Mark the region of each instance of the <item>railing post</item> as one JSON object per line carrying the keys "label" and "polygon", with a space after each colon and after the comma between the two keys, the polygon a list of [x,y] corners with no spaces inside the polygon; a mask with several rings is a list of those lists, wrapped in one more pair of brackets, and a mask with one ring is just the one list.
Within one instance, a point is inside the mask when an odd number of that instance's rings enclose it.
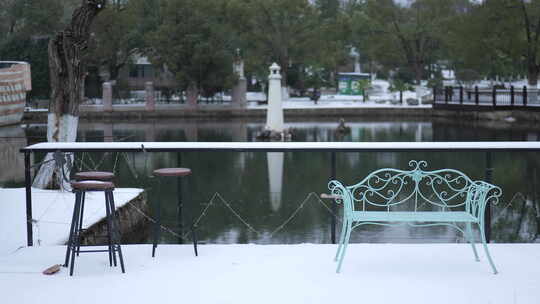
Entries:
{"label": "railing post", "polygon": [[433,89],[433,102],[434,104],[437,103],[436,92],[437,94],[436,86],[434,86]]}
{"label": "railing post", "polygon": [[400,102],[403,107],[403,92],[404,91],[400,90],[399,95]]}
{"label": "railing post", "polygon": [[478,86],[475,86],[475,104],[478,105],[479,105],[479,93]]}
{"label": "railing post", "polygon": [[24,152],[25,168],[25,179],[26,201],[26,216],[27,238],[27,246],[33,246],[33,238],[32,205],[31,182],[31,163],[30,154],[29,150]]}
{"label": "railing post", "polygon": [[152,81],[147,81],[149,82],[145,82],[145,109],[150,112],[155,111],[156,106],[156,102],[154,84]]}
{"label": "railing post", "polygon": [[515,103],[515,96],[514,92],[514,88],[513,84],[510,88],[511,105],[513,107]]}
{"label": "railing post", "polygon": [[[332,201],[331,208],[332,213],[331,218],[331,240],[332,244],[336,244],[336,214],[337,212],[336,203]],[[330,180],[332,180],[336,179],[336,152],[331,152],[331,165]]]}
{"label": "railing post", "polygon": [[[484,217],[484,228],[486,240],[489,243],[491,239],[491,206],[489,202],[486,206]],[[488,183],[492,183],[493,168],[492,163],[492,156],[491,152],[487,151],[486,156],[485,181]]]}
{"label": "railing post", "polygon": [[538,204],[538,199],[537,184],[537,171],[535,167],[533,170],[533,192],[532,196],[533,198],[533,202],[535,206]]}
{"label": "railing post", "polygon": [[444,87],[445,101],[446,104],[448,104],[449,100],[448,87],[446,87],[448,86]]}
{"label": "railing post", "polygon": [[[189,176],[185,176],[187,177],[176,177],[177,179],[177,198],[178,200],[177,205],[177,209],[178,231],[178,241],[179,245],[184,243],[183,236],[183,209],[184,207],[182,195],[182,179],[187,178],[189,178]],[[177,152],[177,166],[178,168],[182,167],[181,164],[181,152]],[[160,227],[157,229],[161,229]]]}
{"label": "railing post", "polygon": [[497,97],[496,92],[496,88],[497,87],[493,86],[492,91],[492,101],[493,107],[496,107],[496,99]]}
{"label": "railing post", "polygon": [[460,94],[459,96],[460,100],[460,104],[463,104],[463,86],[460,86],[460,91],[459,95]]}
{"label": "railing post", "polygon": [[527,101],[528,97],[527,94],[528,96],[527,92],[528,94],[527,90],[527,86],[524,86],[523,89],[523,106],[527,106]]}
{"label": "railing post", "polygon": [[112,83],[110,82],[104,82],[102,85],[102,97],[103,111],[108,112],[112,112],[113,110],[113,90]]}

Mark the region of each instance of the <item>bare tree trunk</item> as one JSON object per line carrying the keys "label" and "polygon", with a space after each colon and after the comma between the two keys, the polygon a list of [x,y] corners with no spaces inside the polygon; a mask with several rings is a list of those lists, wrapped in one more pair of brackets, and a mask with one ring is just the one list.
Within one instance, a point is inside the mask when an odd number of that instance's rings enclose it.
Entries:
{"label": "bare tree trunk", "polygon": [[[79,111],[79,106],[83,99],[86,72],[82,56],[87,47],[89,38],[91,24],[96,16],[105,6],[107,0],[82,0],[81,5],[73,12],[71,23],[62,31],[57,33],[55,37],[49,43],[48,53],[49,57],[49,67],[51,90],[49,109],[47,138],[48,142],[72,142],[76,141]],[[50,152],[45,158],[46,163],[41,167],[34,182],[34,187],[45,188],[52,184],[55,176],[57,184],[61,185],[64,190],[70,186],[64,181],[62,171],[69,177],[69,164],[66,164],[64,170],[58,169]],[[73,161],[72,154],[68,160]]]}
{"label": "bare tree trunk", "polygon": [[540,71],[540,67],[533,63],[531,64],[529,64],[528,71],[528,77],[527,75],[528,80],[528,84],[533,87],[537,87],[538,81],[538,76]]}
{"label": "bare tree trunk", "polygon": [[288,100],[290,97],[288,83],[287,84],[288,78],[289,62],[289,58],[286,56],[284,56],[284,59],[280,61],[281,74],[282,80],[281,79],[282,100]]}
{"label": "bare tree trunk", "polygon": [[538,78],[540,67],[534,63],[529,63],[528,72],[528,82],[529,86],[528,93],[528,103],[531,104],[538,104]]}
{"label": "bare tree trunk", "polygon": [[416,60],[415,60],[413,64],[413,68],[415,75],[415,79],[416,85],[420,85],[423,77],[423,65],[420,61]]}

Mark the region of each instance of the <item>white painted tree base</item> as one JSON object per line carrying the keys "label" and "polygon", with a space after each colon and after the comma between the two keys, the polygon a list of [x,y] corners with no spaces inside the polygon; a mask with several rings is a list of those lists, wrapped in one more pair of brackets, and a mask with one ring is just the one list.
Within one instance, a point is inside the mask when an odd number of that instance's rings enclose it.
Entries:
{"label": "white painted tree base", "polygon": [[[79,117],[67,114],[58,117],[55,113],[48,113],[47,138],[48,142],[75,142],[76,140]],[[53,176],[56,176],[58,185],[61,185],[61,189],[67,190],[71,190],[69,183],[62,178],[62,172],[57,172],[55,161],[53,159],[53,153],[48,153],[43,160],[43,164],[36,175],[33,183],[33,187],[43,189],[47,188],[53,181]],[[69,177],[70,173],[69,166],[66,164],[63,171],[65,175]],[[73,162],[73,154],[68,155],[72,164]]]}

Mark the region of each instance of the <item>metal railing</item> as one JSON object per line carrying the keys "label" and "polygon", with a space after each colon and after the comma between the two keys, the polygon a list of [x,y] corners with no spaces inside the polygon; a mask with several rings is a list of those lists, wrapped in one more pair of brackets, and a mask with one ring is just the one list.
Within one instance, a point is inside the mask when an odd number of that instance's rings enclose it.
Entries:
{"label": "metal railing", "polygon": [[503,89],[495,87],[490,88],[468,87],[458,86],[460,87],[447,86],[445,88],[433,88],[434,104],[434,108],[451,109],[465,109],[488,110],[506,110],[523,108],[540,110],[540,103],[538,97],[538,89],[528,88],[527,86],[519,87],[512,86]]}
{"label": "metal railing", "polygon": [[[27,239],[28,246],[33,246],[32,215],[32,169],[31,154],[47,152],[148,152],[165,152],[214,151],[251,152],[289,152],[293,151],[310,152],[328,152],[330,156],[328,172],[328,180],[336,179],[336,156],[338,152],[418,152],[422,151],[437,152],[485,152],[485,175],[484,180],[492,184],[493,169],[492,152],[517,151],[540,151],[540,142],[515,141],[509,142],[498,142],[108,142],[42,143],[29,146],[19,150],[24,153],[25,165],[26,209]],[[491,231],[491,210],[489,204],[485,213],[485,225],[486,237],[489,243]],[[331,216],[331,238],[333,244],[336,240],[336,217]],[[331,213],[336,215],[336,204],[331,204]],[[178,165],[181,165],[179,156]]]}

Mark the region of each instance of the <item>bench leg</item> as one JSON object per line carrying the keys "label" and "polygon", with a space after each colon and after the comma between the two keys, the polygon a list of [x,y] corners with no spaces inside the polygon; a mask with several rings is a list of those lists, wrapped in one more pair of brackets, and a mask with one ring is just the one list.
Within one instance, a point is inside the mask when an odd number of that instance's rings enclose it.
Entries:
{"label": "bench leg", "polygon": [[468,240],[471,245],[472,249],[474,253],[475,259],[477,261],[479,261],[479,259],[475,245],[475,241],[474,236],[472,230],[472,224],[469,222],[467,222],[466,225],[466,236]]}
{"label": "bench leg", "polygon": [[338,261],[338,257],[343,246],[343,241],[344,243],[345,236],[347,229],[347,220],[344,219],[343,222],[340,236],[338,248],[335,256],[334,261]]}
{"label": "bench leg", "polygon": [[339,273],[341,268],[341,267],[346,251],[348,245],[351,232],[352,228],[352,226],[350,222],[348,222],[347,225],[347,229],[344,242],[343,241],[343,246],[340,253],[338,264],[336,271],[336,273]]}
{"label": "bench leg", "polygon": [[494,274],[497,274],[498,272],[493,262],[488,249],[486,242],[484,227],[483,223],[478,223],[479,227],[483,245],[486,255],[491,266]]}

